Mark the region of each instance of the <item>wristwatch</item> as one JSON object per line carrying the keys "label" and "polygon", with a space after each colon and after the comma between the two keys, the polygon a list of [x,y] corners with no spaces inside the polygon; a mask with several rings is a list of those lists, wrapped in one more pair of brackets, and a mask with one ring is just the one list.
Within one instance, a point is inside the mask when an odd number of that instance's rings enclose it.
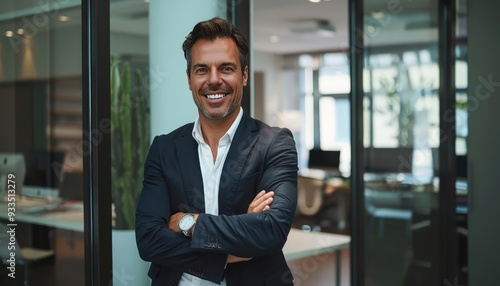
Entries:
{"label": "wristwatch", "polygon": [[194,226],[196,222],[193,214],[188,213],[184,215],[179,222],[179,227],[182,233],[186,236],[190,237],[191,235],[191,230]]}

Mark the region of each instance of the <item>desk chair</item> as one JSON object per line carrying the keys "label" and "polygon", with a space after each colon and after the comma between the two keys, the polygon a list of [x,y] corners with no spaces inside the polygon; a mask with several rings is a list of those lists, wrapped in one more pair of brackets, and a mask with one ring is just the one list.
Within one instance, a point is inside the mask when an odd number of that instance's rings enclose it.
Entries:
{"label": "desk chair", "polygon": [[321,208],[323,203],[323,192],[324,182],[322,179],[300,176],[298,176],[298,203],[297,201],[298,212],[302,214],[307,216],[311,216],[316,215]]}
{"label": "desk chair", "polygon": [[303,176],[298,175],[298,192],[297,213],[306,217],[316,229],[324,227],[336,227],[337,230],[344,230],[347,225],[346,219],[349,200],[349,194],[343,190],[338,190],[330,193],[327,191],[330,181],[319,178]]}
{"label": "desk chair", "polygon": [[[21,248],[18,243],[16,238],[15,249],[15,253],[16,265],[24,265],[24,286],[28,286],[28,270],[29,264],[43,259],[48,258],[54,255],[54,251],[50,250],[46,250],[24,247],[26,248]],[[11,229],[5,223],[0,223],[0,257],[5,265],[9,265],[8,259],[11,257],[9,253],[13,251],[6,248],[10,240],[10,234],[6,232]]]}

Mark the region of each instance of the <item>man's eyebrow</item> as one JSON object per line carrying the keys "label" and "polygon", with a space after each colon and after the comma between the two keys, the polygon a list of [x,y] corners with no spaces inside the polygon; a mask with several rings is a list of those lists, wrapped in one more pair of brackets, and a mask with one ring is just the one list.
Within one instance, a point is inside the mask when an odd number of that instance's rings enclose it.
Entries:
{"label": "man's eyebrow", "polygon": [[206,67],[209,65],[202,63],[197,63],[192,66],[193,68],[196,67]]}
{"label": "man's eyebrow", "polygon": [[219,65],[221,66],[237,66],[237,64],[233,62],[224,62]]}
{"label": "man's eyebrow", "polygon": [[[238,64],[234,62],[223,62],[219,64],[218,63],[218,67],[230,67],[237,68],[238,66]],[[192,65],[192,68],[206,68],[210,65],[203,63],[197,63]]]}

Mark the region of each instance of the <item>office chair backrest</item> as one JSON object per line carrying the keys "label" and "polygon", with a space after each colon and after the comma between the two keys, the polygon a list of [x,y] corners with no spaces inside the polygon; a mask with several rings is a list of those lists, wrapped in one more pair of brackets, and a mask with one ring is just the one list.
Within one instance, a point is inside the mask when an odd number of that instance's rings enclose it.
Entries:
{"label": "office chair backrest", "polygon": [[323,180],[319,179],[302,176],[298,176],[298,200],[297,205],[298,209],[301,214],[311,216],[316,214],[321,208],[323,204],[323,188],[324,184]]}

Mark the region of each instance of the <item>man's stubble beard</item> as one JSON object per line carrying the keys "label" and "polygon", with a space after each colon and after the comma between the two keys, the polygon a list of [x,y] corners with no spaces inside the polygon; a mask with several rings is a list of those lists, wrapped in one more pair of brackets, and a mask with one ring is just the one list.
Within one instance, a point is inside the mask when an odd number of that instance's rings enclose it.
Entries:
{"label": "man's stubble beard", "polygon": [[205,107],[200,103],[199,108],[198,106],[199,109],[206,118],[212,120],[220,120],[226,118],[228,115],[233,113],[237,108],[241,106],[242,98],[241,96],[240,99],[238,103],[234,104],[228,106],[223,114],[219,116],[214,116],[210,115]]}

